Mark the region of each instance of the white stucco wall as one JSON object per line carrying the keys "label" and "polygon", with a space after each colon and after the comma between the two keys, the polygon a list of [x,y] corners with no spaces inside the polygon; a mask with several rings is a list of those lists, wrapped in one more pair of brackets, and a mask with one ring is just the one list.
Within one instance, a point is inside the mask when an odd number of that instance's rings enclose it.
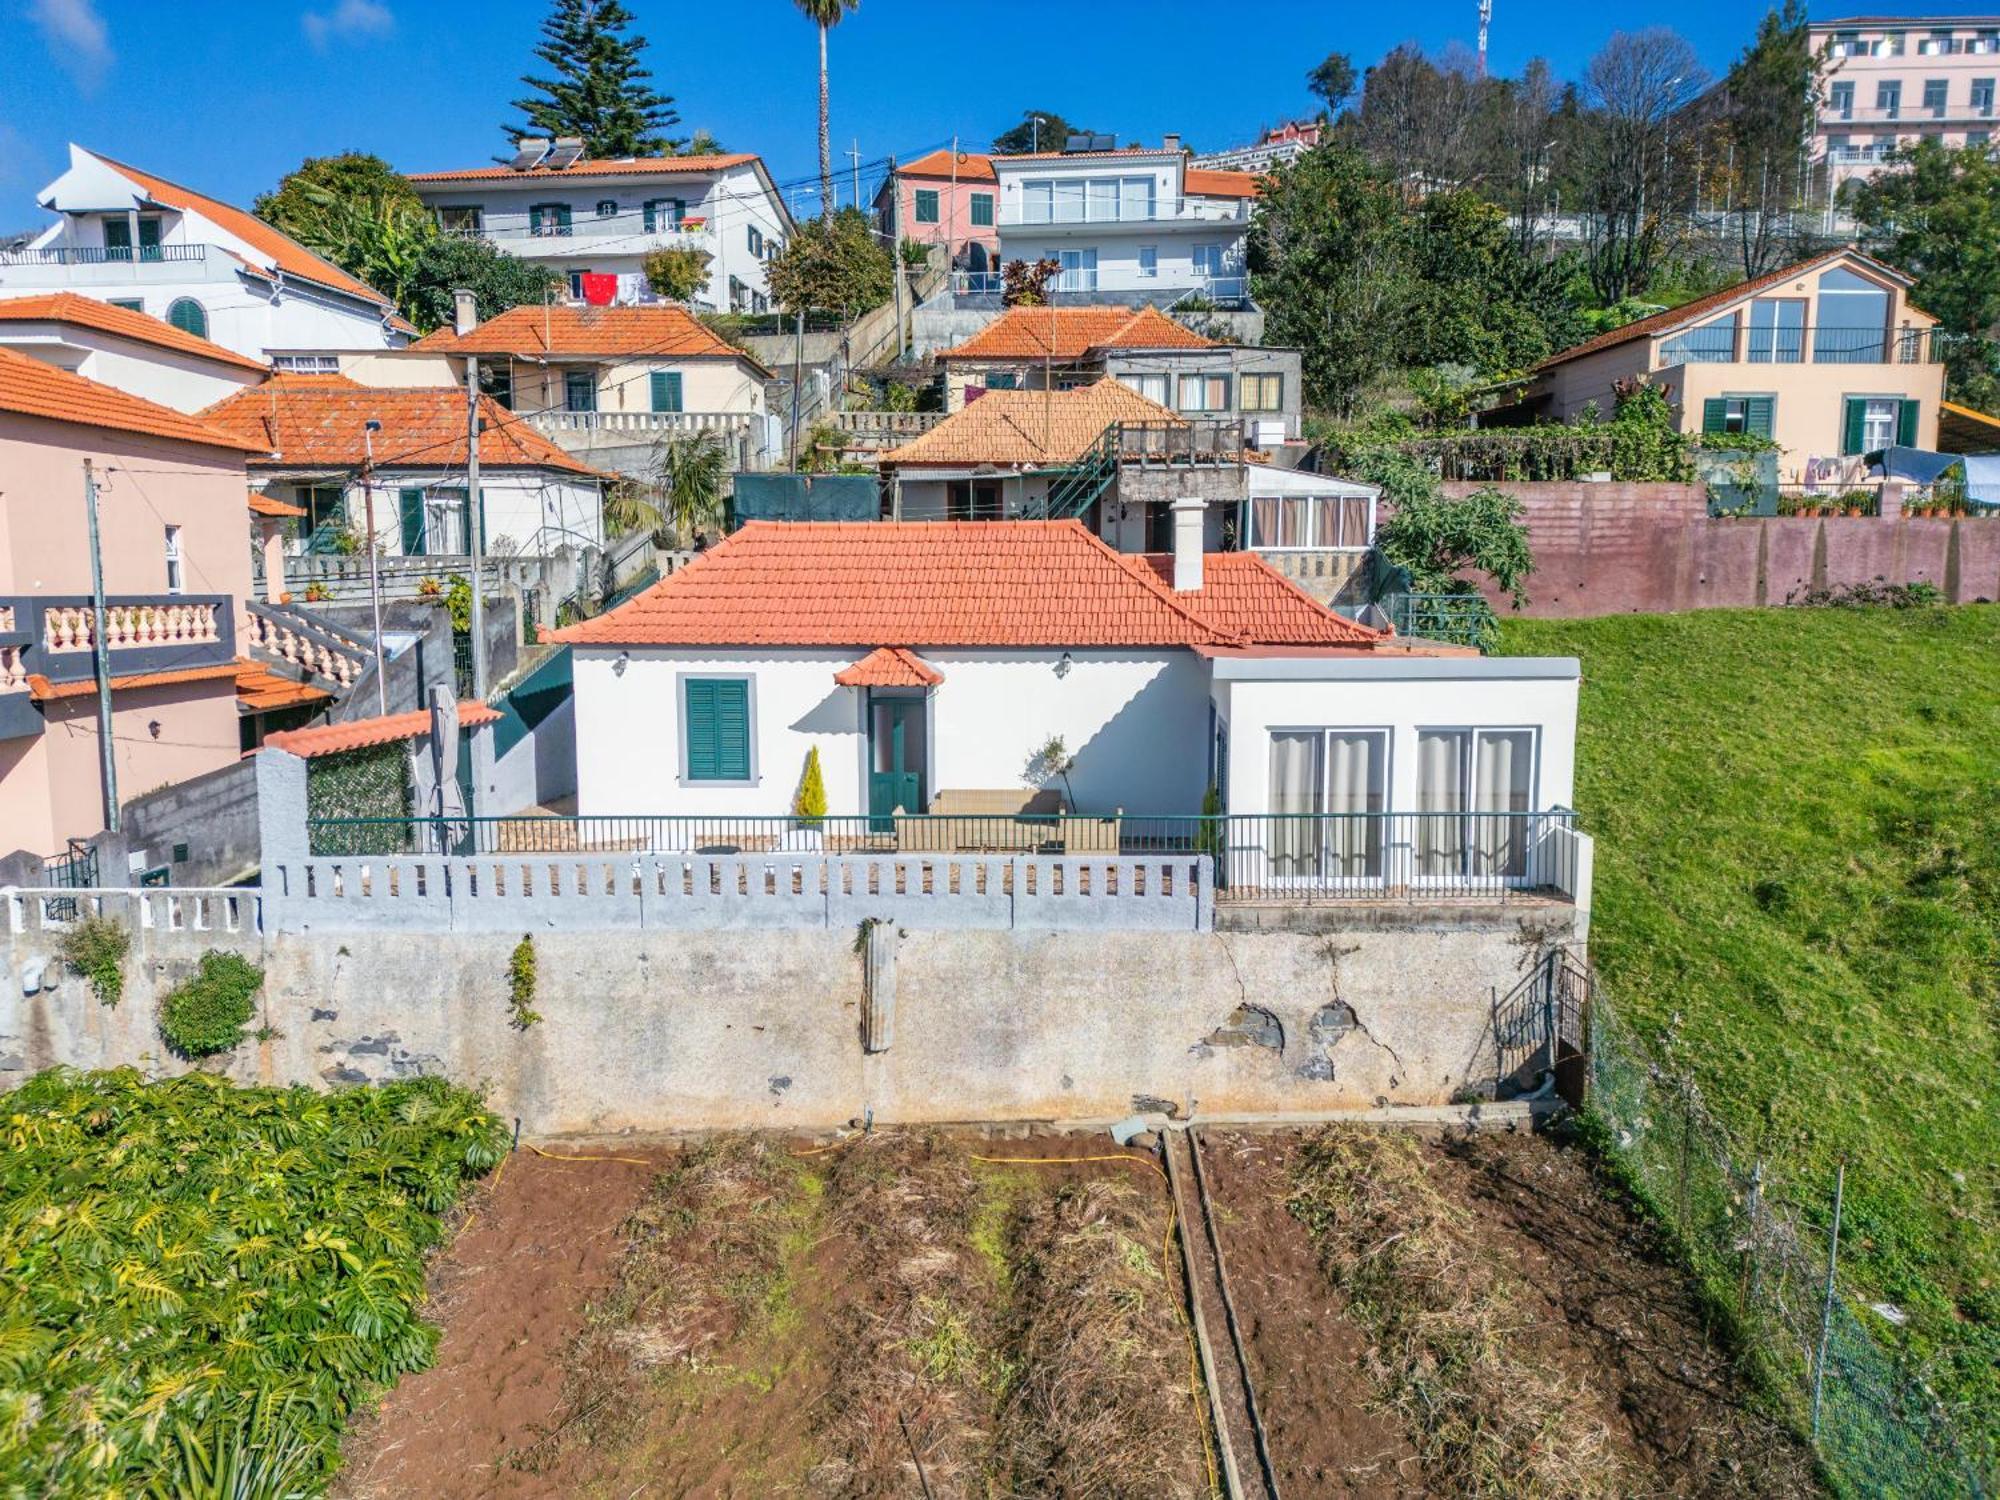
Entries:
{"label": "white stucco wall", "polygon": [[[483,469],[480,488],[484,499],[485,537],[489,552],[515,551],[541,555],[562,546],[602,545],[603,537],[601,497],[598,482],[544,471]],[[437,471],[405,472],[386,470],[377,473],[374,492],[375,528],[384,556],[403,555],[398,492],[405,488],[464,490],[464,471],[441,475]],[[366,496],[359,483],[348,486],[345,499],[351,526],[363,530]],[[426,549],[433,554],[443,550],[434,543]]]}
{"label": "white stucco wall", "polygon": [[68,323],[13,324],[0,329],[0,346],[140,397],[190,414],[263,380],[259,372]]}
{"label": "white stucco wall", "polygon": [[[578,809],[583,814],[783,814],[789,812],[809,747],[818,746],[831,814],[866,812],[866,739],[862,690],[839,687],[832,677],[865,651],[721,651],[681,655],[635,648],[621,676],[614,649],[575,649]],[[1061,735],[1079,763],[1070,779],[1080,811],[1195,812],[1206,777],[1207,664],[1189,651],[1074,651],[1068,673],[1056,675],[1061,651],[919,651],[946,678],[928,700],[929,750],[926,791],[1027,788],[1033,753],[1053,735]],[[745,675],[752,678],[753,784],[685,785],[681,779],[680,680],[683,674]]]}

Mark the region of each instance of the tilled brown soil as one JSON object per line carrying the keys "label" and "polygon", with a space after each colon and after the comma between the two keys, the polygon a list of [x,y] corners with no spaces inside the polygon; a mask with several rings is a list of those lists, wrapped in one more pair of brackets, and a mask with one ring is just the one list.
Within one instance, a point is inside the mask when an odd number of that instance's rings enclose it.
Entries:
{"label": "tilled brown soil", "polygon": [[[1507,1354],[1573,1392],[1577,1408],[1608,1432],[1607,1462],[1621,1465],[1633,1495],[1816,1495],[1809,1461],[1795,1440],[1750,1408],[1724,1353],[1710,1336],[1684,1278],[1667,1260],[1654,1233],[1609,1195],[1582,1154],[1529,1134],[1488,1133],[1425,1140],[1424,1173],[1431,1187],[1471,1213],[1480,1253],[1516,1288],[1521,1323],[1507,1335]],[[1390,1500],[1443,1493],[1427,1479],[1415,1434],[1377,1397],[1369,1339],[1322,1268],[1307,1231],[1285,1207],[1299,1133],[1203,1133],[1204,1159],[1274,1462],[1287,1500],[1333,1497]]]}

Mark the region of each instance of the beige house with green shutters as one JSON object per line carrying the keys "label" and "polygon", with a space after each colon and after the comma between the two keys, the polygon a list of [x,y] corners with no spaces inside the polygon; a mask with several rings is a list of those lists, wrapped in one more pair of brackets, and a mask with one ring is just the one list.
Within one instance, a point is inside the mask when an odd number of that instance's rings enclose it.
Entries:
{"label": "beige house with green shutters", "polygon": [[1935,319],[1908,301],[1909,277],[1853,249],[1843,247],[1592,338],[1542,363],[1519,404],[1485,416],[1485,426],[1528,420],[1568,422],[1592,408],[1609,416],[1620,385],[1642,375],[1668,395],[1686,432],[1748,432],[1771,437],[1779,448],[1779,479],[1786,484],[1836,482],[1862,477],[1864,454],[1895,444],[1934,449],[1944,385]]}

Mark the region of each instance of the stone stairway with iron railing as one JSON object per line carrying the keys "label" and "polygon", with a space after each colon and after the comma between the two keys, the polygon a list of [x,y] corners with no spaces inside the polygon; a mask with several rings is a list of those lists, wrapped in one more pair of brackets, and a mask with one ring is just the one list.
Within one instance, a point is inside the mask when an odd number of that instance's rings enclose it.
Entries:
{"label": "stone stairway with iron railing", "polygon": [[253,600],[246,602],[243,641],[249,651],[305,672],[310,678],[343,694],[351,690],[372,664],[370,648],[337,623],[297,605],[275,605]]}

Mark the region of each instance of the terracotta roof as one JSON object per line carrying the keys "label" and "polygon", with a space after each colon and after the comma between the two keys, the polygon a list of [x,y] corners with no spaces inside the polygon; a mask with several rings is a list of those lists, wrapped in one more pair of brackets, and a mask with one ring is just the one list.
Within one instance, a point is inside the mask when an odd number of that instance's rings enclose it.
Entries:
{"label": "terracotta roof", "polygon": [[143,188],[154,201],[167,206],[200,214],[270,259],[274,266],[286,273],[329,286],[391,309],[390,299],[254,215],[180,185],[94,152],[90,153]]}
{"label": "terracotta roof", "polygon": [[309,513],[306,509],[251,490],[247,497],[248,509],[254,514],[276,518],[303,518]]}
{"label": "terracotta roof", "polygon": [[[1378,634],[1326,608],[1254,552],[1224,552],[1204,555],[1202,588],[1191,595],[1201,613],[1223,631],[1260,643],[1353,645],[1374,643]],[[1127,555],[1127,565],[1145,572],[1169,588],[1173,585],[1173,559],[1170,554]]]}
{"label": "terracotta roof", "polygon": [[1181,153],[1161,147],[1130,145],[1099,151],[1068,151],[1058,150],[998,155],[993,160],[1003,162],[1127,157],[1141,155],[1158,155],[1171,156]]}
{"label": "terracotta roof", "polygon": [[1183,423],[1181,418],[1114,379],[1103,378],[1087,386],[1056,392],[1013,390],[990,391],[915,439],[880,455],[880,463],[905,466],[948,466],[984,463],[1023,466],[1069,463],[1087,451],[1115,421]]}
{"label": "terracotta roof", "polygon": [[[237,670],[235,664],[213,664],[206,666],[144,673],[112,678],[110,688],[115,691],[177,685],[234,676]],[[55,684],[42,674],[29,674],[27,680],[32,700],[40,702],[95,695],[97,688],[95,677]]]}
{"label": "terracotta roof", "polygon": [[[948,149],[938,149],[898,165],[898,174],[902,176],[934,177],[949,180],[955,175],[953,153]],[[961,182],[994,182],[993,157],[988,154],[961,152],[957,154],[955,167],[957,180]]]}
{"label": "terracotta roof", "polygon": [[121,431],[239,451],[257,452],[264,445],[247,440],[226,427],[129,394],[8,349],[0,348],[0,410],[90,427]]}
{"label": "terracotta roof", "polygon": [[237,658],[235,685],[239,709],[254,713],[291,707],[329,702],[332,695],[325,690],[278,673],[261,662],[245,658]]}
{"label": "terracotta roof", "polygon": [[[236,433],[266,456],[253,460],[253,467],[359,467],[367,458],[364,423],[372,419],[383,424],[372,443],[377,468],[462,467],[467,459],[465,393],[454,387],[373,388],[363,386],[343,376],[279,374],[261,386],[241,391],[202,411],[202,419]],[[487,396],[480,396],[480,412],[486,423],[480,442],[481,463],[497,467],[536,467],[589,475],[597,474]]]}
{"label": "terracotta roof", "polygon": [[541,180],[564,177],[641,176],[714,172],[759,161],[754,153],[727,153],[707,156],[637,157],[603,159],[583,158],[565,168],[536,167],[521,172],[505,165],[404,174],[413,183],[436,183],[504,179]]}
{"label": "terracotta roof", "polygon": [[[279,732],[267,736],[263,744],[305,758],[341,753],[424,736],[430,732],[430,711],[418,710],[410,712]],[[458,704],[460,728],[471,728],[495,723],[502,717],[498,710],[475,700],[463,700]]]}
{"label": "terracotta roof", "polygon": [[1634,340],[1669,333],[1756,293],[1809,273],[1837,259],[1851,258],[1905,287],[1911,284],[1908,276],[1847,246],[1830,250],[1759,277],[1608,331],[1550,357],[1535,368],[1544,369]]}
{"label": "terracotta roof", "polygon": [[[1253,644],[1253,637],[1216,621],[1196,596],[1178,595],[1150,571],[1119,555],[1075,520],[979,522],[750,523],[696,560],[617,609],[555,633],[553,639],[574,644],[698,646],[841,646],[871,650],[856,671],[880,656],[883,640],[908,642],[905,651],[933,647],[1197,647]],[[1237,605],[1236,575],[1223,563],[1221,592],[1277,644],[1370,643],[1376,636],[1303,598],[1303,609],[1275,602],[1267,588],[1255,608]]]}
{"label": "terracotta roof", "polygon": [[681,306],[663,305],[597,307],[564,304],[516,307],[491,318],[463,336],[443,327],[411,346],[414,353],[505,355],[527,358],[574,356],[610,356],[674,358],[729,358],[757,364],[745,351],[727,342]]}
{"label": "terracotta roof", "polygon": [[71,292],[0,299],[0,323],[43,321],[69,323],[264,374],[270,369],[266,364],[184,331],[150,315]]}
{"label": "terracotta roof", "polygon": [[1184,171],[1183,192],[1188,195],[1214,197],[1253,198],[1260,196],[1259,182],[1261,174],[1253,172],[1191,167]]}
{"label": "terracotta roof", "polygon": [[880,647],[859,661],[834,675],[836,684],[853,687],[903,687],[936,686],[944,680],[943,674],[906,649],[898,647]]}
{"label": "terracotta roof", "polygon": [[1198,349],[1222,347],[1151,306],[1136,309],[1116,306],[1011,307],[965,342],[937,353],[937,359],[1040,359],[1045,356],[1074,361],[1093,349],[1117,347],[1154,349],[1171,348]]}

